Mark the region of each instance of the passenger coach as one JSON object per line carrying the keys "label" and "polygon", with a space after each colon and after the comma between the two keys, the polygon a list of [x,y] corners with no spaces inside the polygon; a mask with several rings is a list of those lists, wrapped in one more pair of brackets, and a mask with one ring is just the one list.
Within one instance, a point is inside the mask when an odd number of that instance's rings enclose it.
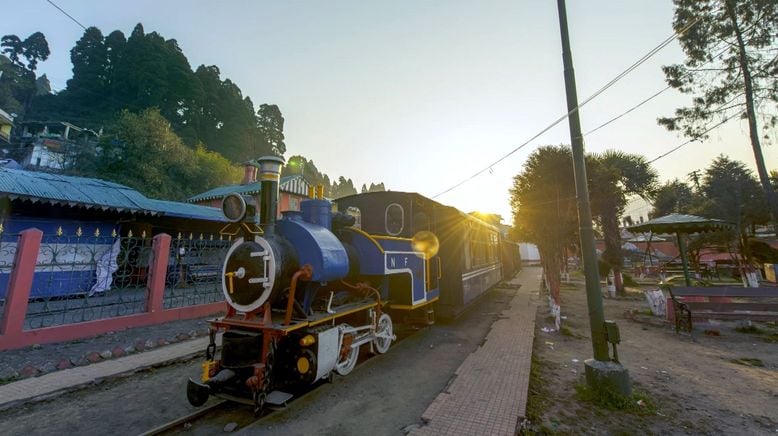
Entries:
{"label": "passenger coach", "polygon": [[449,319],[457,317],[474,301],[502,279],[503,275],[500,234],[497,228],[479,219],[416,193],[387,191],[353,195],[335,200],[338,210],[355,216],[357,222],[354,226],[372,235],[378,235],[388,238],[411,238],[423,231],[430,231],[436,235],[440,243],[438,255],[427,265],[429,289],[441,289],[439,300],[435,311],[438,316]]}

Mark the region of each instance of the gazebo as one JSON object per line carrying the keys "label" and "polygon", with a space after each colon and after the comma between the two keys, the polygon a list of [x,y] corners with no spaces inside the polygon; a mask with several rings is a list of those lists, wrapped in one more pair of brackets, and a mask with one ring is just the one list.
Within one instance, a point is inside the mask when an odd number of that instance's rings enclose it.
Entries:
{"label": "gazebo", "polygon": [[674,213],[647,221],[627,228],[632,232],[652,232],[652,234],[675,234],[678,242],[678,245],[681,256],[684,275],[686,286],[691,286],[691,281],[689,272],[687,251],[685,241],[682,236],[684,234],[691,234],[730,230],[735,228],[734,224],[724,221],[716,219],[711,219],[693,215],[679,214]]}

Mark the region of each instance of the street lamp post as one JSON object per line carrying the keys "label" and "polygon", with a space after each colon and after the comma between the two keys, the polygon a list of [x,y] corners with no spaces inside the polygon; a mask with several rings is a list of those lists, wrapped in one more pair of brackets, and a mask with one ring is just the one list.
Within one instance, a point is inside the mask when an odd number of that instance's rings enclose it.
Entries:
{"label": "street lamp post", "polygon": [[603,388],[610,389],[625,395],[631,395],[631,387],[628,371],[616,360],[614,347],[614,360],[609,357],[608,342],[617,343],[619,339],[618,330],[614,322],[605,323],[593,229],[586,172],[584,145],[580,122],[576,86],[568,30],[565,0],[558,0],[558,8],[563,54],[564,74],[573,160],[582,255],[584,263],[584,268],[589,316],[594,358],[584,361],[587,385],[599,389]]}

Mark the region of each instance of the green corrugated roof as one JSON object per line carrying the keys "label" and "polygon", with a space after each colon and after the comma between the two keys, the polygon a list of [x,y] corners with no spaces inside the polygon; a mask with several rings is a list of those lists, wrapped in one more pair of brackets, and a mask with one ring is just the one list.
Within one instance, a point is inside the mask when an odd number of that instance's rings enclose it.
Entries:
{"label": "green corrugated roof", "polygon": [[236,193],[250,195],[258,194],[261,190],[260,185],[260,181],[243,185],[227,185],[218,187],[189,198],[186,201],[191,203],[214,199],[220,199],[232,193]]}
{"label": "green corrugated roof", "polygon": [[[238,184],[221,186],[196,195],[187,199],[186,201],[192,203],[215,199],[221,199],[230,194],[235,193],[250,195],[254,195],[261,192],[261,182],[254,182],[247,184]],[[291,175],[280,178],[279,185],[282,185],[296,178],[300,178],[303,176],[297,175]]]}
{"label": "green corrugated roof", "polygon": [[147,198],[139,192],[126,186],[104,180],[6,168],[0,168],[0,196],[12,199],[74,207],[79,207],[129,213],[166,216],[214,221],[224,221],[220,209],[177,202]]}
{"label": "green corrugated roof", "polygon": [[670,214],[628,227],[628,230],[635,232],[651,232],[660,234],[681,232],[682,233],[698,233],[715,231],[733,229],[735,226],[731,223],[717,219],[711,219],[693,215],[677,214]]}

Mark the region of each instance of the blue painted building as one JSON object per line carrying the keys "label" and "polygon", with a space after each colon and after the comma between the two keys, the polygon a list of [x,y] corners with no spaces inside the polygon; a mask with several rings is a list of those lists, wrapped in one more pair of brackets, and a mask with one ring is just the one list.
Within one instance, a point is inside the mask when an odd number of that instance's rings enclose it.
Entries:
{"label": "blue painted building", "polygon": [[129,187],[103,180],[5,168],[0,168],[0,300],[4,297],[13,260],[18,233],[29,228],[39,228],[44,234],[32,292],[32,297],[46,297],[91,291],[97,279],[95,271],[100,263],[114,263],[122,248],[119,240],[125,241],[131,236],[148,238],[142,250],[135,250],[135,255],[140,252],[148,253],[152,236],[166,232],[175,238],[179,235],[218,235],[225,222],[220,209],[179,202],[152,199]]}

